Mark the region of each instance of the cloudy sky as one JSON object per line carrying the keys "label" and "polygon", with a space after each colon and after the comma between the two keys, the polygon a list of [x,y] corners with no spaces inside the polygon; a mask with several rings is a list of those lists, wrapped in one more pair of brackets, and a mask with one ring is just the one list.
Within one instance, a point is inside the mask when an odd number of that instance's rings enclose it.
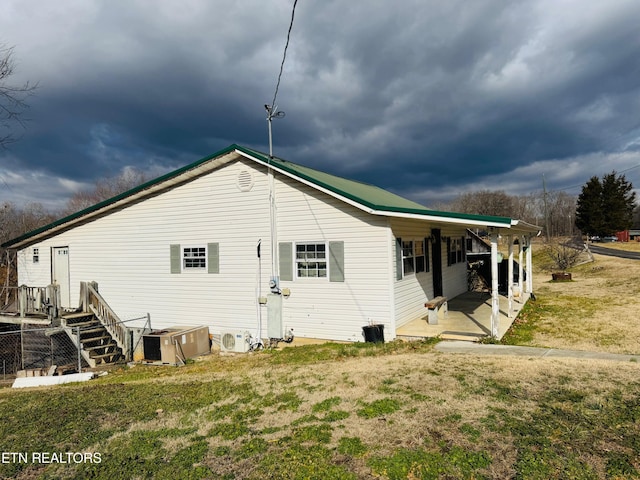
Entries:
{"label": "cloudy sky", "polygon": [[[497,188],[512,194],[527,194],[541,189],[543,173],[548,189],[577,194],[587,178],[616,170],[640,187],[640,3],[636,0],[322,0],[299,0],[277,100],[286,117],[273,122],[275,156],[380,186],[430,206],[465,191]],[[0,43],[14,48],[16,70],[6,83],[38,82],[37,94],[29,99],[26,128],[13,128],[20,140],[0,152],[0,201],[36,201],[59,208],[76,190],[89,188],[98,178],[113,176],[132,165],[157,176],[236,143],[268,152],[265,104],[273,100],[294,0],[3,0],[0,4]]]}

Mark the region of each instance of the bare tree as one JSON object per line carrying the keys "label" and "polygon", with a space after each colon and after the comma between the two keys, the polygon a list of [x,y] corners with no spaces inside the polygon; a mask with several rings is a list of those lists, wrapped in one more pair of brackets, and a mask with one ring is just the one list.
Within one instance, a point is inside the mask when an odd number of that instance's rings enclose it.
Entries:
{"label": "bare tree", "polygon": [[[23,234],[36,229],[53,221],[55,217],[52,213],[46,210],[42,204],[38,203],[31,203],[21,208],[16,207],[13,203],[7,202],[0,205],[0,244],[18,237]],[[0,248],[0,293],[9,286],[15,286],[17,282],[15,263],[16,263],[15,252],[7,249]]]}
{"label": "bare tree", "polygon": [[14,74],[15,64],[12,47],[9,48],[0,44],[0,147],[4,147],[16,140],[13,130],[13,125],[17,124],[24,127],[24,120],[21,115],[28,106],[25,99],[33,93],[38,85],[32,85],[28,82],[21,85],[14,85],[7,83],[7,79]]}
{"label": "bare tree", "polygon": [[557,192],[547,193],[546,203],[542,191],[520,196],[511,196],[502,191],[481,190],[461,194],[448,204],[438,204],[437,209],[444,211],[454,211],[462,213],[501,216],[519,219],[535,225],[549,225],[548,236],[570,236],[574,233],[573,224],[575,220],[576,198],[564,192]]}
{"label": "bare tree", "polygon": [[96,181],[92,190],[81,191],[76,193],[69,199],[63,212],[66,216],[89,207],[133,188],[149,180],[148,175],[139,169],[127,167],[119,175],[112,177],[100,179]]}
{"label": "bare tree", "polygon": [[455,198],[451,206],[453,210],[462,213],[508,217],[512,215],[513,209],[513,203],[512,198],[503,191],[498,191],[482,190],[479,191],[464,193]]}

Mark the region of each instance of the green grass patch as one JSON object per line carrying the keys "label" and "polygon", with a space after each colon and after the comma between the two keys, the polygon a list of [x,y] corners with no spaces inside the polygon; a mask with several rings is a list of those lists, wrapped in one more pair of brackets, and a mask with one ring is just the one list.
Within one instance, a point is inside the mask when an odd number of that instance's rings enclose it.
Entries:
{"label": "green grass patch", "polygon": [[272,364],[303,365],[326,361],[338,360],[348,358],[366,357],[387,355],[392,353],[425,352],[431,351],[439,339],[430,339],[425,341],[415,342],[394,341],[382,343],[359,342],[346,344],[329,342],[319,345],[309,345],[285,348],[280,350],[268,350],[262,354],[270,356]]}
{"label": "green grass patch", "polygon": [[447,478],[466,479],[489,478],[487,469],[491,464],[491,458],[486,452],[474,452],[464,448],[455,446],[442,451],[430,451],[423,449],[398,449],[393,455],[382,457],[372,457],[368,462],[374,473],[391,480],[412,478],[419,479],[432,479]]}
{"label": "green grass patch", "polygon": [[[172,478],[201,479],[211,475],[211,470],[207,467],[200,464],[208,453],[209,447],[204,439],[196,438],[186,446],[174,452],[170,452],[163,447],[162,439],[185,435],[190,432],[178,429],[160,429],[154,430],[133,432],[130,436],[117,438],[108,444],[102,456],[102,462],[98,464],[82,464],[78,466],[76,478]],[[69,467],[61,465],[57,470],[65,470]]]}
{"label": "green grass patch", "polygon": [[396,399],[390,398],[385,398],[369,402],[361,402],[362,407],[357,411],[357,415],[364,418],[369,419],[378,417],[393,413],[400,409],[400,404]]}
{"label": "green grass patch", "polygon": [[[549,293],[537,295],[536,300],[529,300],[520,312],[510,328],[499,343],[510,345],[533,345],[536,334],[552,335],[556,337],[579,337],[583,332],[584,325],[580,320],[595,316],[602,304],[603,300],[572,295],[553,295]],[[551,323],[548,319],[554,319]],[[562,319],[561,323],[557,319]]]}
{"label": "green grass patch", "polygon": [[325,422],[337,422],[349,418],[350,412],[342,410],[336,410],[327,412],[321,420]]}
{"label": "green grass patch", "polygon": [[293,429],[293,436],[294,440],[301,443],[305,442],[322,443],[330,443],[332,432],[332,427],[324,423],[322,424],[313,424]]}
{"label": "green grass patch", "polygon": [[337,450],[340,454],[347,455],[353,457],[361,457],[365,455],[369,450],[367,446],[363,443],[361,439],[357,437],[343,437],[339,439],[338,444]]}
{"label": "green grass patch", "polygon": [[264,453],[268,450],[269,445],[267,441],[260,437],[256,437],[244,441],[240,447],[233,454],[235,459],[246,459],[254,457],[260,455]]}
{"label": "green grass patch", "polygon": [[277,411],[288,410],[295,412],[303,402],[296,392],[292,391],[286,391],[286,392],[278,394],[269,393],[263,398],[261,403],[266,407],[276,407]]}
{"label": "green grass patch", "polygon": [[334,396],[336,397],[331,397],[320,402],[312,406],[312,412],[317,413],[322,412],[326,412],[330,410],[334,407],[340,404],[342,400],[340,397]]}
{"label": "green grass patch", "polygon": [[273,449],[263,456],[255,472],[248,477],[251,479],[262,480],[266,478],[275,479],[307,480],[314,479],[321,480],[325,479],[340,480],[356,480],[357,476],[353,473],[348,471],[344,466],[333,464],[333,451],[322,445],[307,446],[296,443]]}

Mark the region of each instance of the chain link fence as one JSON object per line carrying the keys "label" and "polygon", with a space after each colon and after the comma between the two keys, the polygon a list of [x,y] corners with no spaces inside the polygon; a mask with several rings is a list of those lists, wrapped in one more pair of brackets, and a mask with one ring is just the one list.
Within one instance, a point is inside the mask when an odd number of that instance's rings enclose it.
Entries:
{"label": "chain link fence", "polygon": [[[90,335],[95,334],[96,326],[45,326],[23,322],[19,324],[0,323],[0,372],[2,380],[13,380],[17,375],[34,376],[74,373],[80,373],[86,369],[114,362],[129,360],[105,348],[105,342],[111,342],[110,338],[102,337],[102,346],[99,340],[91,340]],[[120,322],[125,326],[144,322],[144,328],[130,328],[131,333],[136,330],[149,330],[149,316],[143,316]],[[130,344],[127,350],[134,351],[140,340],[139,335],[129,337]]]}

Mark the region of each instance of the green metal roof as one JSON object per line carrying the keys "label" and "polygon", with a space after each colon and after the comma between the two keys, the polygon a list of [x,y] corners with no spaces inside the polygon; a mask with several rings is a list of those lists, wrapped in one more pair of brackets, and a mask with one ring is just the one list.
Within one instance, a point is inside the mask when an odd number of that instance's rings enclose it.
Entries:
{"label": "green metal roof", "polygon": [[248,148],[235,145],[236,149],[245,153],[265,163],[269,163],[293,175],[345,197],[373,210],[431,216],[453,218],[478,222],[498,223],[507,225],[511,224],[511,219],[506,217],[466,214],[451,212],[436,211],[376,186],[336,176],[275,157],[270,159],[268,155]]}
{"label": "green metal roof", "polygon": [[[136,187],[111,198],[8,241],[1,245],[4,249],[19,245],[23,247],[49,236],[46,232],[50,231],[51,235],[67,229],[102,212],[107,213],[110,207],[124,206],[130,201],[132,202],[189,180],[189,171],[196,171],[210,162],[235,152],[242,153],[256,161],[280,170],[295,178],[301,179],[369,209],[378,214],[391,213],[433,217],[451,221],[485,223],[496,226],[510,227],[511,218],[437,211],[429,209],[419,204],[376,186],[340,177],[307,167],[245,147],[233,144],[227,148]],[[199,173],[195,172],[196,177]]]}

